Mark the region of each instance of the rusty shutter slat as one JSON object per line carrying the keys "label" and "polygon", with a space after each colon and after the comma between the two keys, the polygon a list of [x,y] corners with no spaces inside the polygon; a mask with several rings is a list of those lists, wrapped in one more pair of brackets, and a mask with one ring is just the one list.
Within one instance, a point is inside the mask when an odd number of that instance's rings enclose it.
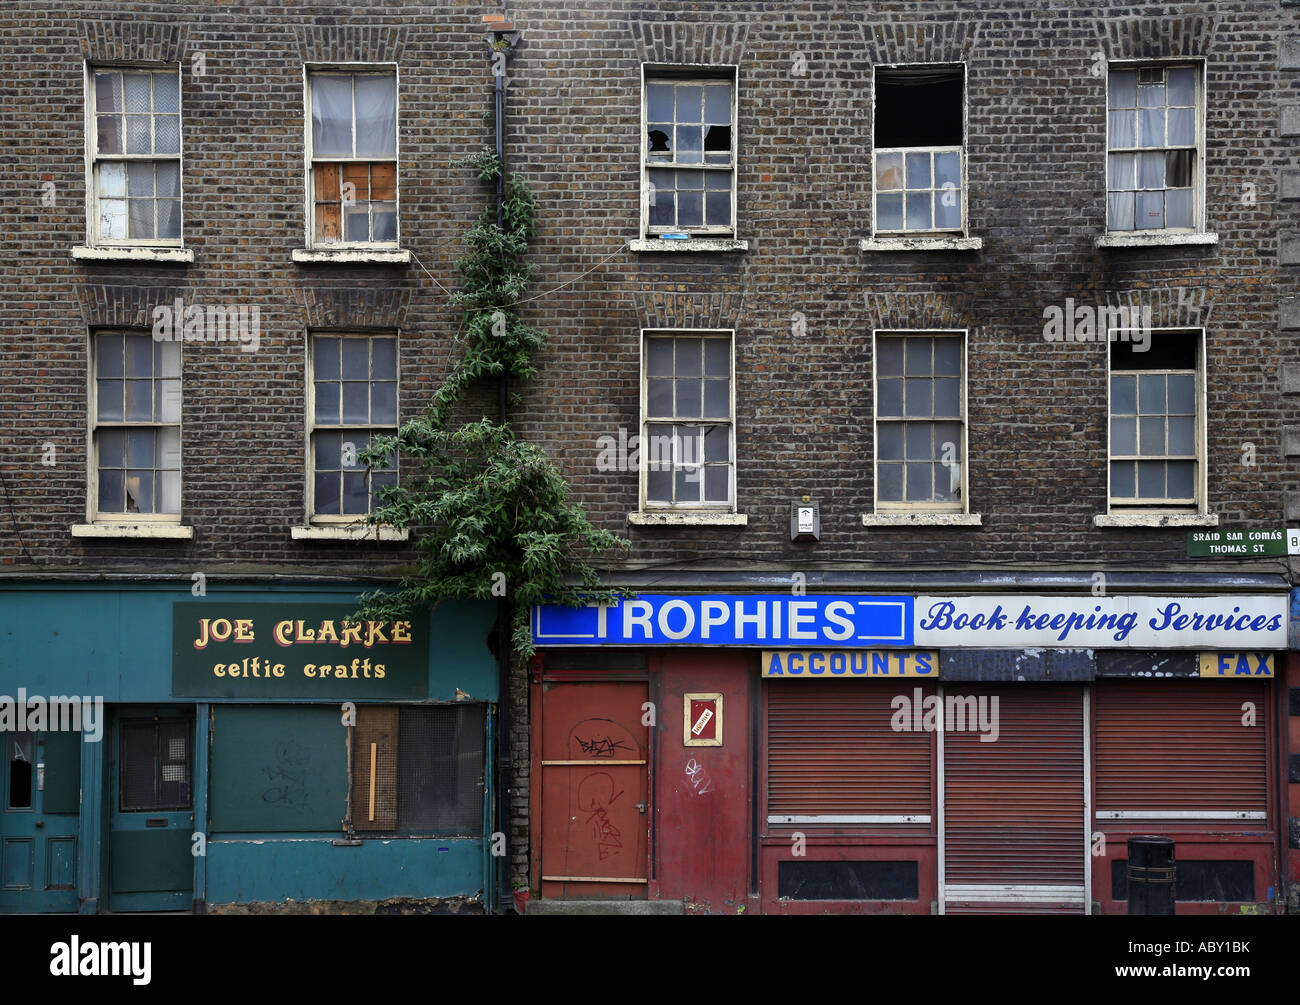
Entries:
{"label": "rusty shutter slat", "polygon": [[[968,885],[1014,884],[1082,887],[1085,856],[1083,773],[1083,710],[1081,689],[1060,685],[1013,685],[999,689],[999,735],[995,742],[981,742],[979,732],[948,732],[945,736],[945,883]],[[988,689],[962,687],[962,693],[993,695]]]}
{"label": "rusty shutter slat", "polygon": [[[768,813],[810,815],[831,814],[884,815],[931,813],[931,734],[924,732],[894,732],[890,726],[894,712],[890,705],[900,688],[862,681],[835,682],[779,681],[769,683],[767,709],[768,779]],[[923,688],[923,694],[933,694],[933,688]],[[905,692],[911,698],[912,685]]]}
{"label": "rusty shutter slat", "polygon": [[[1263,685],[1199,680],[1175,681],[1110,681],[1097,687],[1095,700],[1096,804],[1097,811],[1193,810],[1266,811],[1267,794],[1265,690]],[[1243,702],[1255,703],[1257,726],[1243,726]]]}

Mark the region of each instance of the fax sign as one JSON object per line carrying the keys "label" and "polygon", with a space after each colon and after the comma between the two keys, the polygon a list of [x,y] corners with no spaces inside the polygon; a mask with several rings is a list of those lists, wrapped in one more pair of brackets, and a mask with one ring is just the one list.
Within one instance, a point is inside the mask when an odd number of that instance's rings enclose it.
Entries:
{"label": "fax sign", "polygon": [[1253,652],[1201,652],[1199,662],[1200,674],[1201,678],[1273,678],[1275,666],[1273,654]]}

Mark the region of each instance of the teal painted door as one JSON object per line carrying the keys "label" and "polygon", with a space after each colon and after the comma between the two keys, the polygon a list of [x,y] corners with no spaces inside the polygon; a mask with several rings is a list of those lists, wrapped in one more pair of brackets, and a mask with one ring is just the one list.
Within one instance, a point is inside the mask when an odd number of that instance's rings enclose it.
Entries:
{"label": "teal painted door", "polygon": [[194,721],[192,707],[121,708],[113,716],[108,870],[110,911],[188,910],[192,907],[194,867],[191,838],[193,831]]}
{"label": "teal painted door", "polygon": [[0,755],[3,759],[3,775],[0,779],[0,912],[76,912],[78,904],[76,891],[77,840],[79,816],[81,732],[0,732]]}

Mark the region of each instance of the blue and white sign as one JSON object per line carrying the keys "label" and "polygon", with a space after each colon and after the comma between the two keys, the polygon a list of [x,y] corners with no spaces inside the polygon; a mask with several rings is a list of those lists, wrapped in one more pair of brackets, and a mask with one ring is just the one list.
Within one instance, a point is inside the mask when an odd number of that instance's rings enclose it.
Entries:
{"label": "blue and white sign", "polygon": [[988,595],[961,597],[916,597],[916,646],[933,648],[956,647],[1019,648],[1027,647],[1110,648],[1199,648],[1280,649],[1287,647],[1287,597],[1281,594],[1270,595],[1160,596],[1068,596]]}
{"label": "blue and white sign", "polygon": [[859,647],[878,645],[912,646],[913,598],[904,596],[775,595],[644,595],[607,606],[595,605],[581,608],[547,605],[533,608],[533,639],[537,646],[648,645],[702,646],[719,645],[767,647],[817,645]]}
{"label": "blue and white sign", "polygon": [[645,595],[604,606],[593,604],[586,607],[538,606],[532,612],[533,639],[537,646],[734,646],[764,648],[865,648],[869,647],[986,648],[1168,649],[1173,648],[1264,650],[1287,648],[1288,594],[1265,595],[1165,596],[1089,596],[978,595],[965,597],[826,595]]}

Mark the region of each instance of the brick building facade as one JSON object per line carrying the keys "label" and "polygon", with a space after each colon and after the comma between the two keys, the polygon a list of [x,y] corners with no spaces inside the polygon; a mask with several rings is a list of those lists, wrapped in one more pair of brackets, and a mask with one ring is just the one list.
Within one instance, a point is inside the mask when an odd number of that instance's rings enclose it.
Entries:
{"label": "brick building facade", "polygon": [[[806,10],[771,3],[511,3],[507,8],[374,2],[361,20],[352,4],[9,5],[0,57],[18,87],[1,129],[11,190],[0,411],[13,434],[4,467],[8,532],[0,540],[7,598],[81,590],[105,606],[136,589],[188,604],[197,572],[233,603],[343,603],[350,591],[397,578],[413,556],[405,542],[353,541],[319,514],[311,387],[329,375],[308,365],[317,339],[396,337],[397,418],[418,413],[452,360],[458,319],[447,303],[464,230],[491,197],[455,161],[491,143],[493,67],[481,15],[504,12],[520,34],[506,64],[505,158],[539,196],[538,278],[523,315],[550,335],[510,420],[557,461],[594,522],[633,542],[608,579],[643,595],[1053,598],[1092,610],[1094,598],[1283,602],[1293,574],[1286,558],[1189,558],[1189,532],[1276,529],[1300,520],[1300,354],[1295,351],[1300,53],[1296,8],[1284,3],[1023,3],[833,3]],[[498,694],[487,637],[495,612],[482,608],[429,629],[457,646],[475,686],[438,664],[421,699],[438,706],[467,691],[491,728],[500,698],[510,701],[511,868],[539,900],[632,895],[707,911],[825,909],[858,883],[857,910],[1118,909],[1126,819],[1148,832],[1170,826],[1192,861],[1250,861],[1200,901],[1280,908],[1299,877],[1293,820],[1300,812],[1283,663],[1244,700],[1261,702],[1260,738],[1216,748],[1251,800],[1170,801],[1153,817],[1119,799],[1102,825],[1106,771],[1100,708],[1130,724],[1132,680],[1197,650],[1284,650],[1207,635],[1160,647],[1057,646],[1064,661],[1009,675],[997,650],[1029,652],[1039,643],[937,642],[938,678],[1022,703],[1026,721],[1082,723],[1071,758],[1089,818],[1051,845],[1107,833],[1113,846],[1101,864],[1049,862],[1039,874],[943,873],[946,812],[954,852],[979,858],[979,833],[1022,826],[1014,819],[951,825],[969,806],[945,806],[941,779],[969,770],[930,738],[910,808],[895,814],[864,768],[858,793],[831,807],[771,779],[813,768],[779,762],[777,735],[809,727],[802,707],[759,669],[759,644],[598,650],[548,646]],[[563,683],[579,689],[555,720],[640,696],[666,717],[687,694],[723,694],[727,733],[720,751],[682,747],[679,712],[625,742],[641,744],[648,824],[642,873],[547,871],[546,811],[545,746],[545,696]],[[186,342],[182,352],[178,520],[132,522],[90,494],[106,470],[89,395],[106,393],[94,338],[148,332],[156,305],[176,302],[258,307],[258,348]],[[112,115],[129,139],[133,113],[95,71],[179,72],[180,239],[135,239],[112,229]],[[394,74],[396,146],[366,155],[357,118],[343,163],[370,160],[369,241],[331,248],[327,200],[313,197],[312,74],[342,78],[361,69]],[[393,888],[381,863],[374,882],[339,892],[275,887],[273,862],[239,860],[247,834],[329,828],[241,822],[234,813],[227,860],[208,862],[208,903],[468,898],[493,885],[484,826],[464,862],[482,858],[481,878]],[[211,788],[227,784],[218,768],[223,700],[253,729],[255,700],[242,691],[191,697],[191,716],[214,723]],[[155,687],[104,691],[125,708],[170,706],[178,696],[164,640]],[[662,431],[675,451],[663,480],[642,473],[622,445]],[[1167,706],[1190,712],[1156,731],[1204,726],[1211,681],[1185,680]],[[149,892],[112,889],[111,864],[77,867],[78,904]],[[78,605],[51,611],[23,658],[89,659],[49,641]],[[800,818],[812,861],[840,863],[800,879],[787,818]],[[792,504],[817,505],[817,540],[792,540]],[[862,863],[904,862],[917,878],[900,892]],[[153,156],[161,150],[166,82],[153,83]],[[1152,338],[1154,364],[1098,325]],[[95,678],[36,675],[50,686],[87,694]],[[127,637],[167,610],[152,607],[115,622]],[[1202,786],[1203,778],[1153,774],[1151,790]],[[569,779],[553,798],[599,812]],[[383,196],[374,165],[393,163],[397,197]],[[1022,900],[990,901],[982,887],[1016,885]],[[80,761],[113,785],[113,756]],[[11,661],[2,685],[35,687]],[[723,832],[734,847],[695,852]],[[380,232],[395,201],[396,240]],[[35,612],[18,604],[5,633]]]}

